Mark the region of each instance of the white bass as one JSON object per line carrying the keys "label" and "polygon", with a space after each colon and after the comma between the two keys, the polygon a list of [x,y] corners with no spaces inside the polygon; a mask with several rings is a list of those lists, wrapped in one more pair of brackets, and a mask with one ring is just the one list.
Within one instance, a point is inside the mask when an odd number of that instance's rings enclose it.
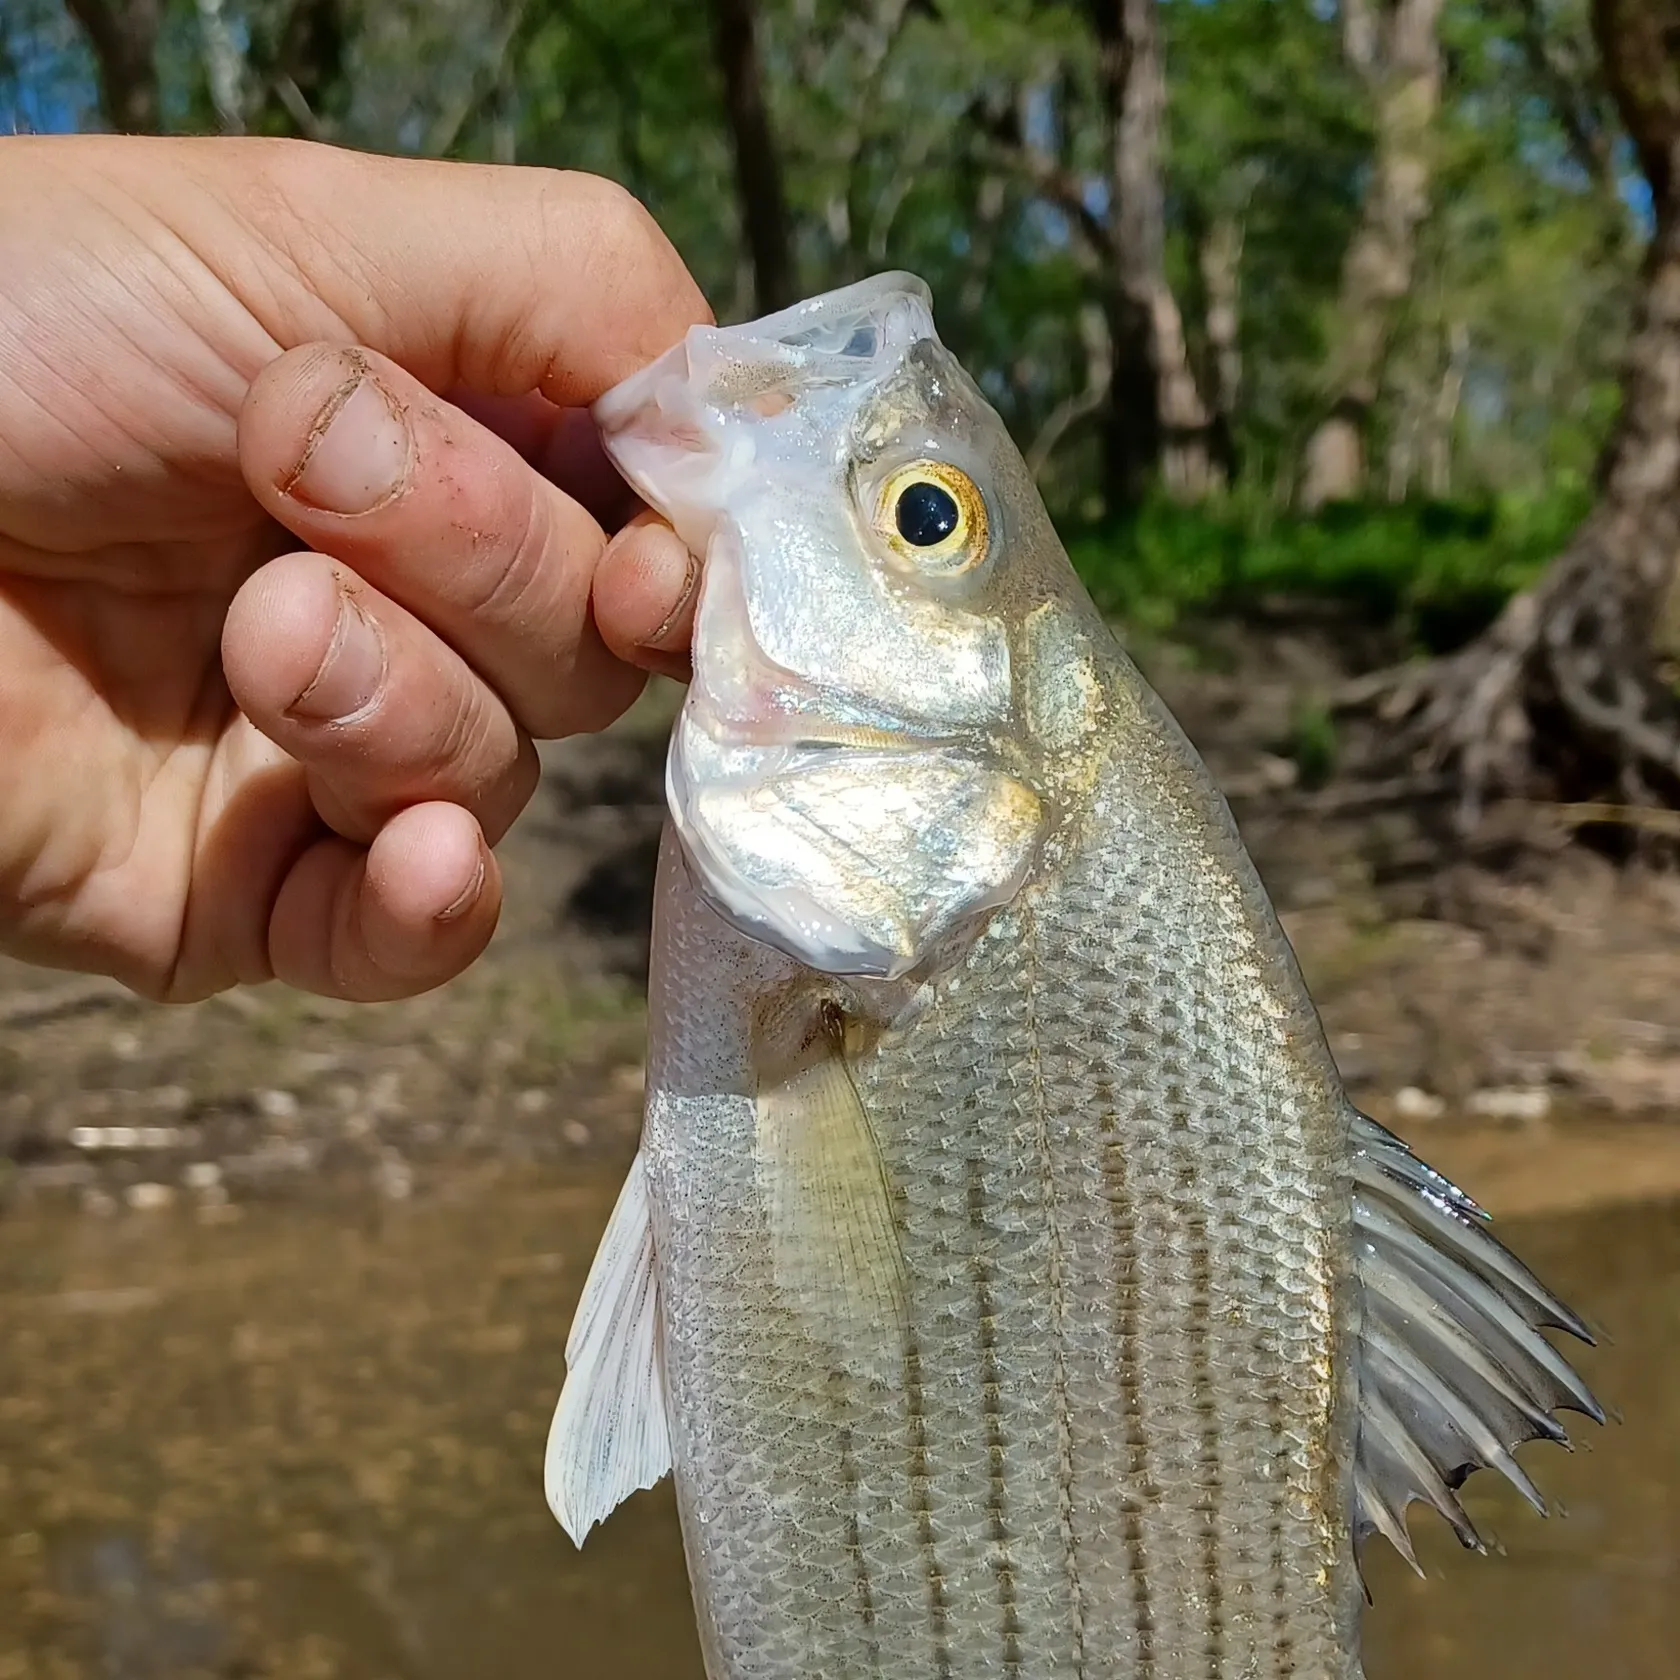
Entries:
{"label": "white bass", "polygon": [[925,287],[889,274],[737,328],[703,329],[601,400],[595,413],[615,463],[706,562],[690,692],[672,741],[650,981],[651,1042],[644,1138],[578,1310],[546,1465],[549,1502],[577,1541],[632,1490],[673,1471],[710,1680],[1358,1680],[1361,1544],[1378,1531],[1410,1557],[1405,1509],[1423,1499],[1478,1545],[1454,1490],[1474,1467],[1495,1466],[1540,1505],[1510,1448],[1537,1435],[1562,1440],[1557,1408],[1603,1414],[1541,1329],[1586,1327],[1491,1236],[1478,1207],[1349,1103],[1286,938],[1211,777],[1087,599],[1003,424],[937,337]]}

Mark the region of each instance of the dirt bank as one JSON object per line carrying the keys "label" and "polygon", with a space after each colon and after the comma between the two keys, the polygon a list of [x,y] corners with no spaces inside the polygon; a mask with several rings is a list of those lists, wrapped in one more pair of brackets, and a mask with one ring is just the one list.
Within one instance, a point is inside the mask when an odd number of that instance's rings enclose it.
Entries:
{"label": "dirt bank", "polygon": [[[377,1007],[339,1005],[262,987],[186,1008],[147,1007],[112,985],[0,965],[0,1197],[76,1197],[93,1213],[185,1202],[213,1221],[258,1198],[352,1194],[404,1200],[443,1162],[613,1160],[627,1153],[637,1120],[649,890],[662,802],[663,735],[678,691],[662,684],[613,732],[547,748],[543,790],[504,846],[508,911],[490,953],[467,977],[421,1000]],[[1355,1097],[1449,1166],[1462,1152],[1472,1184],[1496,1206],[1545,1206],[1565,1183],[1598,1197],[1680,1185],[1680,1154],[1663,1124],[1680,1103],[1680,879],[1648,868],[1619,867],[1578,846],[1501,871],[1427,854],[1406,812],[1338,806],[1336,782],[1311,793],[1300,787],[1303,730],[1355,658],[1371,655],[1341,625],[1285,616],[1261,629],[1212,625],[1141,655],[1226,788],[1294,939]],[[1565,1115],[1600,1123],[1587,1157]]]}

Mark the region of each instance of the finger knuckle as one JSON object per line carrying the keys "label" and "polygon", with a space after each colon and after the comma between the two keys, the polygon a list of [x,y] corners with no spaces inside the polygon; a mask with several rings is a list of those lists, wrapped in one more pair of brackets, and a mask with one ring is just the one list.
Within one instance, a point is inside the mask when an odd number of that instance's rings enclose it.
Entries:
{"label": "finger knuckle", "polygon": [[668,243],[648,209],[627,187],[607,177],[572,171],[555,171],[551,189],[565,200],[574,221],[580,214],[588,223],[591,233],[611,243],[643,250],[650,246],[664,247]]}
{"label": "finger knuckle", "polygon": [[452,695],[441,711],[437,730],[421,768],[429,775],[442,775],[470,808],[474,808],[508,771],[513,743],[496,739],[499,733],[481,694],[473,684]]}
{"label": "finger knuckle", "polygon": [[554,172],[545,194],[545,219],[550,247],[571,251],[576,266],[587,269],[592,283],[601,288],[667,291],[687,274],[672,244],[646,206],[628,188],[608,178],[576,172]]}

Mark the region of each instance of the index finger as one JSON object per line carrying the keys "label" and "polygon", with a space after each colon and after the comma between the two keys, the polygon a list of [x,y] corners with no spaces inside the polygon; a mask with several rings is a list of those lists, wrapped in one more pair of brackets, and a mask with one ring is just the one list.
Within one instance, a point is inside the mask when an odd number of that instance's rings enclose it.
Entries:
{"label": "index finger", "polygon": [[[487,394],[518,395],[535,389],[560,407],[583,407],[712,315],[681,258],[645,208],[626,189],[600,177],[556,170],[372,156],[301,140],[226,139],[106,142],[100,169],[146,203],[155,197],[156,145],[174,148],[174,164],[186,157],[209,191],[165,206],[172,227],[283,350],[320,340],[369,346],[388,355],[437,392],[457,383]],[[259,266],[249,254],[253,234],[278,260]]]}

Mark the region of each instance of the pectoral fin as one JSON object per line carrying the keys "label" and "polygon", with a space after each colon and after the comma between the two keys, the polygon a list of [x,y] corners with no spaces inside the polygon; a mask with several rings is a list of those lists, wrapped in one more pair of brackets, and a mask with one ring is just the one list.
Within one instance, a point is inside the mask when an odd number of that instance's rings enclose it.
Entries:
{"label": "pectoral fin", "polygon": [[567,1376],[551,1425],[545,1460],[545,1491],[551,1510],[574,1543],[581,1546],[590,1529],[634,1491],[654,1486],[673,1466],[659,1326],[655,1257],[645,1169],[639,1152],[632,1164],[590,1270],[566,1346]]}
{"label": "pectoral fin", "polygon": [[902,1359],[906,1281],[886,1167],[845,1058],[844,1022],[832,1005],[815,1000],[796,1004],[758,1035],[757,1177],[768,1226],[774,1281],[784,1301],[845,1370],[886,1379],[896,1372]]}
{"label": "pectoral fin", "polygon": [[1529,1439],[1568,1440],[1553,1412],[1572,1408],[1602,1423],[1605,1413],[1577,1373],[1540,1331],[1548,1326],[1592,1342],[1587,1326],[1490,1234],[1484,1213],[1452,1183],[1426,1166],[1396,1137],[1363,1115],[1354,1116],[1354,1221],[1364,1314],[1359,1347],[1359,1426],[1355,1465],[1353,1522],[1356,1546],[1378,1531],[1417,1569],[1406,1526],[1406,1507],[1420,1499],[1440,1510],[1464,1546],[1481,1551],[1483,1543],[1455,1493],[1469,1474],[1485,1465],[1499,1469],[1542,1515],[1547,1507],[1510,1450]]}

